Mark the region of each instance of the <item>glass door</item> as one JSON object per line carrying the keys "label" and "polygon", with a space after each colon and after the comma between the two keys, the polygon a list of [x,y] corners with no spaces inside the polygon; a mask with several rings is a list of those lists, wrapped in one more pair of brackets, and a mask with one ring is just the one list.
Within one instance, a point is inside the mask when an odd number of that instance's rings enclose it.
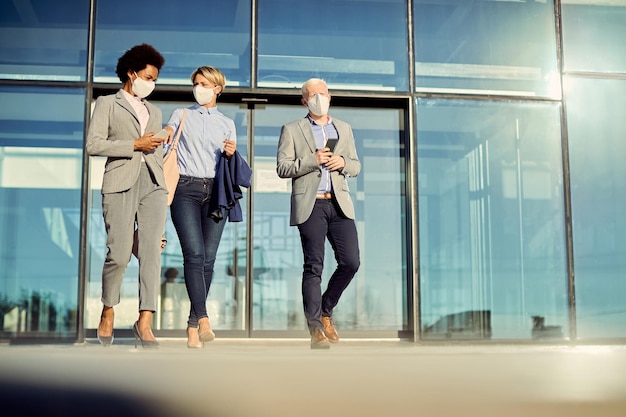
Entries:
{"label": "glass door", "polygon": [[[211,322],[219,337],[288,337],[306,334],[301,294],[302,252],[297,228],[289,226],[291,182],[276,175],[276,150],[282,124],[306,116],[306,109],[298,105],[239,104],[222,103],[218,105],[220,111],[235,121],[237,132],[237,149],[253,168],[252,189],[245,191],[241,203],[244,219],[241,223],[227,223],[221,241],[207,304]],[[398,337],[398,332],[408,329],[406,232],[407,228],[405,165],[405,110],[401,108],[351,108],[332,107],[332,116],[352,124],[362,169],[359,176],[348,180],[355,206],[361,256],[361,268],[336,309],[335,322],[344,336],[365,337]],[[182,336],[186,325],[189,303],[184,283],[181,249],[169,214],[166,225],[167,245],[162,254],[162,287],[159,312],[155,316],[156,335]],[[100,187],[104,158],[92,158],[91,170],[92,198],[89,229],[90,279],[87,286],[85,326],[89,337],[95,335],[101,308],[101,271],[105,248],[105,236],[101,210]],[[116,307],[116,329],[130,329],[137,316],[137,262],[133,257],[127,270],[120,305]],[[328,244],[323,279],[325,285],[336,265]],[[164,120],[168,119],[174,108],[190,105],[182,102],[160,102]]]}
{"label": "glass door", "polygon": [[[405,130],[403,109],[394,108],[352,108],[333,106],[330,112],[333,118],[340,119],[352,125],[362,169],[358,177],[348,179],[355,210],[361,257],[361,267],[336,308],[333,318],[342,335],[361,337],[398,337],[398,332],[408,328],[406,233],[407,229],[404,145]],[[276,153],[281,125],[306,116],[306,109],[300,106],[264,105],[254,109],[254,158],[252,234],[252,336],[266,336],[276,334],[307,335],[301,295],[301,281],[303,261],[300,239],[297,227],[289,227],[291,180],[279,178],[276,173]],[[324,288],[336,265],[331,247],[327,244],[322,287]]]}

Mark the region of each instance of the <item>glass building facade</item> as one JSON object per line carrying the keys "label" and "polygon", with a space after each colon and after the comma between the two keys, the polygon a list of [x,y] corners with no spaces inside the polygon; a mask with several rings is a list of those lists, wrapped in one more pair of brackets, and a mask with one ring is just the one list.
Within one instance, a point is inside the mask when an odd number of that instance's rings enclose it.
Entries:
{"label": "glass building facade", "polygon": [[[297,228],[289,227],[290,182],[275,175],[276,151],[281,125],[307,114],[300,102],[300,86],[309,77],[325,78],[333,95],[331,115],[352,124],[363,169],[358,177],[350,179],[362,258],[361,267],[333,316],[344,338],[399,338],[417,341],[563,341],[626,340],[626,239],[626,163],[626,43],[626,2],[619,0],[321,0],[314,5],[301,0],[162,1],[0,0],[0,341],[82,341],[95,335],[101,308],[100,291],[105,242],[100,189],[105,158],[89,157],[83,149],[94,99],[121,88],[115,72],[118,57],[134,44],[152,43],[166,59],[150,101],[161,108],[166,121],[174,109],[192,104],[190,73],[202,64],[219,67],[229,79],[218,108],[236,122],[238,149],[253,168],[253,183],[243,199],[244,222],[227,224],[219,250],[207,308],[218,337],[276,338],[307,336],[300,291],[302,256]],[[189,304],[182,278],[182,253],[169,217],[166,226],[167,245],[162,255],[163,284],[153,325],[157,336],[183,337]],[[137,261],[132,259],[126,272],[120,304],[116,308],[116,336],[128,335],[137,314]],[[323,278],[327,280],[335,264],[329,255]]]}

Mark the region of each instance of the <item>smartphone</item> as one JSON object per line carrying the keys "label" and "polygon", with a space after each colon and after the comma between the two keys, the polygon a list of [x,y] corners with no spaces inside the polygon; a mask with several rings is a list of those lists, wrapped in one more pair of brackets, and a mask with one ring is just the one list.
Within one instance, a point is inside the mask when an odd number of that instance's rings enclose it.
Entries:
{"label": "smartphone", "polygon": [[162,129],[162,130],[158,132],[153,135],[153,138],[160,138],[167,139],[169,136],[169,131],[165,129]]}
{"label": "smartphone", "polygon": [[338,141],[338,138],[332,138],[328,139],[326,144],[325,147],[329,148],[331,152],[334,152],[334,150]]}

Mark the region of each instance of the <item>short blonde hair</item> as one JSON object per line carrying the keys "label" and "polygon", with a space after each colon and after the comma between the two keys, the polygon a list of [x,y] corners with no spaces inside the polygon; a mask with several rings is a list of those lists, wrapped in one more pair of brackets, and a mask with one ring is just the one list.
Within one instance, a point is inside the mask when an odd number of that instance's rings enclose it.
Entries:
{"label": "short blonde hair", "polygon": [[303,84],[301,88],[302,97],[306,99],[308,98],[307,93],[309,86],[313,84],[322,83],[328,88],[328,87],[326,83],[323,79],[317,78],[311,78],[306,81]]}
{"label": "short blonde hair", "polygon": [[214,67],[210,66],[203,66],[196,69],[191,75],[191,79],[192,83],[194,82],[196,75],[200,74],[208,80],[216,85],[221,86],[223,92],[225,88],[226,82],[226,78],[224,74],[218,69]]}

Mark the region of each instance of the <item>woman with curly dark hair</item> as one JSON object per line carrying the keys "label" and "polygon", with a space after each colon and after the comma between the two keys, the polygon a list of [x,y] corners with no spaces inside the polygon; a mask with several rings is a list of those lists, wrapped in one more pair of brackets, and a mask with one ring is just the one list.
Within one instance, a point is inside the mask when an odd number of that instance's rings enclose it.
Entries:
{"label": "woman with curly dark hair", "polygon": [[132,327],[136,347],[138,339],[144,348],[154,348],[160,345],[152,333],[151,324],[152,316],[157,307],[161,268],[160,245],[166,219],[167,195],[163,171],[163,138],[153,137],[162,127],[162,111],[144,99],[152,92],[164,61],[163,57],[152,45],[142,44],[130,48],[119,58],[116,73],[124,86],[114,94],[99,97],[96,102],[89,127],[86,149],[90,156],[107,156],[102,186],[102,208],[107,237],[107,251],[102,274],[102,296],[103,308],[97,332],[98,339],[104,347],[113,344],[114,306],[120,302],[120,291],[125,272],[131,256],[134,232],[136,223],[138,238],[137,256],[139,263],[139,317]]}

